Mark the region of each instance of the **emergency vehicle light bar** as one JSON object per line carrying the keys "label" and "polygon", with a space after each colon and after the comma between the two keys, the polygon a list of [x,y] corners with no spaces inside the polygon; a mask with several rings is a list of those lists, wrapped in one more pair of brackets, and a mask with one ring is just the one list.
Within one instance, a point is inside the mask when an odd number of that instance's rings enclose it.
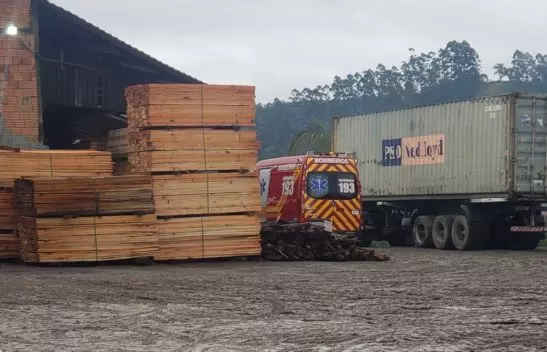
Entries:
{"label": "emergency vehicle light bar", "polygon": [[316,153],[312,151],[309,151],[305,154],[308,156],[323,156],[342,157],[351,157],[355,158],[356,157],[356,153],[354,152],[342,152],[344,153],[338,152],[339,153],[330,152],[324,153],[326,152],[320,153]]}

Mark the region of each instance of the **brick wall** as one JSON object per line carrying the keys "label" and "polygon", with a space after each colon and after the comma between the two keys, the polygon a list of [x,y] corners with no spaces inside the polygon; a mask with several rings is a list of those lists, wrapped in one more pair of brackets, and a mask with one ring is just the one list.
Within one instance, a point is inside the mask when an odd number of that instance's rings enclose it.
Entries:
{"label": "brick wall", "polygon": [[[24,144],[25,140],[29,143],[39,141],[39,123],[41,114],[38,90],[36,61],[33,53],[23,47],[21,41],[35,53],[35,37],[33,33],[31,15],[31,0],[0,0],[0,130],[0,144]],[[15,24],[19,29],[18,37],[9,37],[4,34],[4,29],[10,24]],[[14,146],[25,147],[22,145],[10,145]]]}

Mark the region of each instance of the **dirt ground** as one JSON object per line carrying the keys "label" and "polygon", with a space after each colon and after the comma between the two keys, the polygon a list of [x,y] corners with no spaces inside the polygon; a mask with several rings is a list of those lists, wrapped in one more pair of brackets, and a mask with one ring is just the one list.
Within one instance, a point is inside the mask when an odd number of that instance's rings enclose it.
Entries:
{"label": "dirt ground", "polygon": [[406,249],[377,249],[392,256],[391,262],[318,263],[233,262],[138,266],[110,266],[79,268],[41,268],[10,264],[0,265],[0,351],[208,351],[356,351],[547,351],[547,251],[519,252],[497,251],[463,252]]}

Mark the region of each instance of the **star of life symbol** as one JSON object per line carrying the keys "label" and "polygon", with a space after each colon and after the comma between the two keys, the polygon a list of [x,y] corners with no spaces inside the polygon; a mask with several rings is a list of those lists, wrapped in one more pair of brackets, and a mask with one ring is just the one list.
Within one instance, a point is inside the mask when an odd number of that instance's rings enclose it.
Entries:
{"label": "star of life symbol", "polygon": [[317,196],[320,197],[326,195],[328,192],[328,182],[326,177],[321,175],[312,178],[310,184],[310,188],[313,193]]}

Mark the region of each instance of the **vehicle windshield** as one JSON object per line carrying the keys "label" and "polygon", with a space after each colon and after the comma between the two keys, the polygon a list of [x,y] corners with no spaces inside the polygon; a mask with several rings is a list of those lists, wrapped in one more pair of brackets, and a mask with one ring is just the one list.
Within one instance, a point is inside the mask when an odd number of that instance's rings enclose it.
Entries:
{"label": "vehicle windshield", "polygon": [[345,172],[311,172],[307,174],[306,191],[308,195],[314,198],[329,199],[343,199],[352,198],[357,195],[357,182],[354,174]]}

